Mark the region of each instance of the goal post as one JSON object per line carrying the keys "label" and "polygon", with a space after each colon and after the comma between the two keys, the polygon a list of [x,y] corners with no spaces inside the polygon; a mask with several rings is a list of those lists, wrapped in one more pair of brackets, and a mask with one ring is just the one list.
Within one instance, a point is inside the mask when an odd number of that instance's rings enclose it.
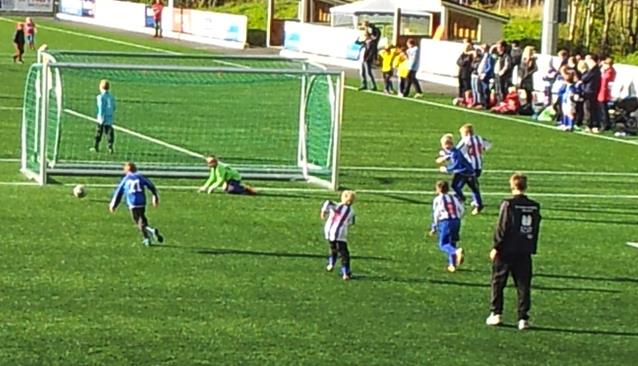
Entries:
{"label": "goal post", "polygon": [[[64,175],[121,175],[121,162],[132,159],[147,175],[167,177],[203,177],[208,174],[204,159],[207,154],[214,154],[236,167],[247,179],[301,180],[330,189],[338,189],[339,147],[344,74],[340,72],[331,72],[320,66],[297,60],[290,61],[272,57],[208,57],[197,55],[170,55],[135,53],[74,52],[40,50],[39,63],[32,66],[26,79],[22,131],[22,172],[42,185],[47,183],[47,176]],[[101,79],[109,79],[116,102],[114,121],[115,140],[113,155],[108,152],[104,140],[97,153],[89,150],[95,142],[98,86]]]}

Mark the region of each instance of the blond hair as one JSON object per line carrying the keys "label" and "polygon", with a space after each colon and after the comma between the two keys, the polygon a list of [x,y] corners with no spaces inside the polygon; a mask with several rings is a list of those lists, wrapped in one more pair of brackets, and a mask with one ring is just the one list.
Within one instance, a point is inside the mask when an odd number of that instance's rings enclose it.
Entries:
{"label": "blond hair", "polygon": [[587,62],[588,61],[580,60],[577,65],[577,70],[582,73],[586,72],[589,70],[589,66]]}
{"label": "blond hair", "polygon": [[441,137],[440,141],[442,145],[448,143],[453,143],[454,136],[452,134],[448,133],[446,134],[445,134]]}
{"label": "blond hair", "polygon": [[346,190],[342,192],[341,197],[341,201],[343,204],[352,205],[356,197],[356,193],[354,191],[350,190]]}
{"label": "blond hair", "polygon": [[100,89],[105,90],[109,90],[110,88],[110,82],[106,79],[102,79],[99,85]]}
{"label": "blond hair", "polygon": [[474,134],[473,125],[469,123],[465,123],[467,124],[462,125],[459,130],[462,135],[468,134],[470,135]]}
{"label": "blond hair", "polygon": [[522,53],[522,60],[527,61],[531,60],[534,56],[535,49],[533,46],[529,46],[529,45],[525,47]]}

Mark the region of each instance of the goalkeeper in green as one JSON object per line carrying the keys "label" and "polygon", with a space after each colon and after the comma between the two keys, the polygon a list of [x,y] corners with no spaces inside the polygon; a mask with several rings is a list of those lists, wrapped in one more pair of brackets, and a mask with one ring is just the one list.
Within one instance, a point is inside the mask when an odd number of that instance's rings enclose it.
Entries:
{"label": "goalkeeper in green", "polygon": [[256,193],[254,188],[243,185],[241,181],[241,177],[238,171],[227,164],[221,162],[214,156],[206,156],[206,162],[210,170],[210,177],[202,187],[200,187],[199,192],[206,192],[210,194],[216,189],[221,186],[224,191],[230,194],[248,194],[253,195]]}

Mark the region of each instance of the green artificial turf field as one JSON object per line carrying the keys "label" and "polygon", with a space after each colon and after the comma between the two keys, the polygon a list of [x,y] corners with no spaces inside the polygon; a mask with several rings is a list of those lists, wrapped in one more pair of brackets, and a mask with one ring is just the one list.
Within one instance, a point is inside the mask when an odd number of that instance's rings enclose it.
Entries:
{"label": "green artificial turf field", "polygon": [[[0,363],[8,365],[74,364],[185,365],[207,364],[298,365],[607,365],[634,364],[638,356],[638,273],[635,266],[638,250],[624,244],[636,238],[636,144],[611,138],[569,134],[513,119],[504,119],[431,104],[442,96],[428,96],[421,102],[347,90],[345,98],[340,180],[343,186],[358,190],[357,222],[349,234],[354,280],[344,283],[337,274],[324,272],[326,249],[318,212],[323,199],[337,199],[336,194],[295,183],[253,182],[263,193],[255,197],[206,196],[195,193],[202,181],[156,179],[163,202],[158,209],[148,209],[151,223],[161,228],[168,240],[163,247],[144,248],[124,208],[109,216],[107,206],[116,178],[56,177],[56,182],[41,188],[29,184],[19,172],[20,128],[23,86],[28,66],[11,64],[11,44],[0,43],[0,196]],[[499,202],[507,193],[507,178],[514,169],[529,173],[531,196],[542,203],[544,220],[535,269],[531,330],[522,333],[515,329],[515,291],[506,291],[505,327],[489,328],[483,324],[488,311],[490,265],[487,257]],[[433,240],[427,239],[433,184],[446,176],[435,172],[439,137],[445,132],[457,133],[459,125],[471,121],[479,133],[493,142],[481,182],[488,208],[481,216],[464,218],[461,244],[467,251],[466,264],[455,274],[444,273],[445,258]],[[148,38],[41,20],[38,40],[55,49],[203,52]],[[88,185],[88,197],[80,201],[71,196],[71,185],[80,182]],[[0,17],[0,39],[9,40],[14,26]]]}

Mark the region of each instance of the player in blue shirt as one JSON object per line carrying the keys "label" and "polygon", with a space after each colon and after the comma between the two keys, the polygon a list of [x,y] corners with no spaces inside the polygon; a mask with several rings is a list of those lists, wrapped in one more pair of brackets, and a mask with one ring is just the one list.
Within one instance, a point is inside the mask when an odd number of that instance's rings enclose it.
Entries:
{"label": "player in blue shirt", "polygon": [[145,189],[148,188],[152,194],[152,202],[153,206],[157,207],[159,203],[159,196],[156,188],[150,180],[137,172],[136,165],[132,162],[125,162],[124,167],[125,175],[117,186],[109,206],[110,212],[114,213],[123,196],[126,196],[126,201],[132,216],[133,220],[140,230],[144,238],[143,243],[146,247],[152,244],[151,239],[153,236],[161,244],[164,240],[157,228],[153,228],[149,226],[145,213],[146,205],[146,200]]}
{"label": "player in blue shirt", "polygon": [[108,150],[112,155],[113,151],[114,137],[113,121],[116,106],[115,99],[109,91],[110,89],[110,85],[109,81],[104,79],[100,81],[99,87],[100,91],[96,98],[97,100],[97,120],[98,124],[95,137],[95,145],[90,151],[99,152],[99,147],[103,134],[107,135]]}
{"label": "player in blue shirt", "polygon": [[439,164],[448,164],[440,167],[440,171],[446,173],[453,173],[452,188],[459,199],[464,203],[465,197],[463,193],[463,187],[467,184],[471,189],[473,197],[472,205],[474,206],[472,214],[476,215],[481,212],[483,208],[483,204],[475,171],[470,162],[465,157],[461,150],[455,147],[452,134],[446,134],[441,139],[441,145],[443,149],[440,153],[440,156],[435,160]]}
{"label": "player in blue shirt", "polygon": [[449,194],[449,184],[445,181],[438,181],[436,184],[437,197],[433,200],[432,213],[432,222],[431,229],[428,235],[431,236],[438,232],[439,244],[440,250],[447,254],[448,262],[447,271],[454,272],[463,263],[464,257],[464,252],[462,248],[457,248],[457,243],[460,239],[460,235],[461,219],[464,212],[463,206],[457,197]]}

